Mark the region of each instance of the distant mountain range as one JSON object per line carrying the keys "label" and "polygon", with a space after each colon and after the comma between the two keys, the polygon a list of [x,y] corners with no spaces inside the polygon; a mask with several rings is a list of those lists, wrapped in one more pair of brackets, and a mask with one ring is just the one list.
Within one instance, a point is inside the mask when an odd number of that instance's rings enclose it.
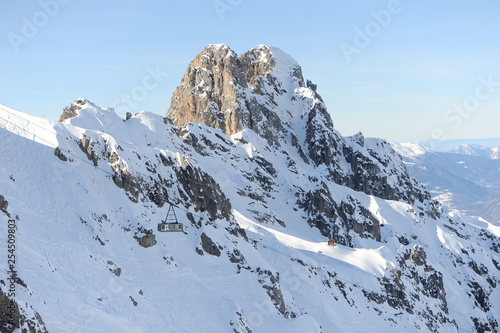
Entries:
{"label": "distant mountain range", "polygon": [[[439,141],[427,141],[421,144],[404,143],[400,144],[393,144],[394,148],[401,154],[411,175],[424,184],[434,197],[444,205],[471,215],[479,216],[493,223],[500,224],[500,147],[493,145],[500,143],[500,139],[486,139],[482,140],[472,140],[465,142],[467,140]],[[438,150],[451,147],[446,153]],[[490,146],[478,145],[479,141]],[[451,146],[459,142],[459,146]],[[436,150],[429,148],[433,146]]]}
{"label": "distant mountain range", "polygon": [[419,144],[433,151],[440,152],[449,152],[464,144],[470,146],[480,146],[492,149],[500,146],[500,138],[488,138],[484,139],[467,139],[445,140],[441,140],[431,139],[420,142]]}
{"label": "distant mountain range", "polygon": [[474,156],[493,159],[500,159],[500,146],[493,148],[483,146],[476,144],[469,144],[465,143],[451,150],[450,153],[465,155]]}

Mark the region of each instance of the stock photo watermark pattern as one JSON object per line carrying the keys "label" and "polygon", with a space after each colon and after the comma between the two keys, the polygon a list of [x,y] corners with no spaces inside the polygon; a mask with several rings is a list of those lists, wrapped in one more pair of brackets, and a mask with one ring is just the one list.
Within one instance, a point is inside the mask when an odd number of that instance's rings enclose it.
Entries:
{"label": "stock photo watermark pattern", "polygon": [[119,99],[113,100],[112,106],[114,109],[124,113],[130,113],[133,109],[137,108],[140,104],[142,102],[148,98],[150,92],[158,88],[164,80],[168,77],[168,73],[163,71],[157,64],[154,69],[149,66],[145,68],[147,73],[143,76],[141,83],[136,85],[127,93],[121,94]]}
{"label": "stock photo watermark pattern", "polygon": [[497,77],[495,77],[491,74],[485,76],[479,76],[478,79],[479,83],[475,86],[474,93],[467,96],[460,102],[456,103],[451,107],[446,110],[443,114],[442,119],[448,126],[446,128],[440,127],[435,128],[432,132],[432,139],[445,140],[450,136],[448,135],[451,130],[455,131],[460,129],[464,123],[464,121],[476,113],[477,113],[482,103],[491,98],[500,86],[500,82]]}
{"label": "stock photo watermark pattern", "polygon": [[231,12],[243,2],[243,0],[216,0],[212,2],[212,5],[218,16],[221,21],[223,21],[227,12]]}
{"label": "stock photo watermark pattern", "polygon": [[72,0],[41,0],[37,3],[40,9],[28,17],[22,17],[19,32],[12,32],[8,33],[7,37],[13,50],[17,55],[20,51],[20,48],[28,43],[39,34],[40,31],[48,25],[50,21],[58,15],[63,5],[67,4]]}
{"label": "stock photo watermark pattern", "polygon": [[17,272],[16,267],[16,231],[17,227],[15,219],[8,219],[8,237],[7,241],[8,247],[7,253],[8,273],[7,271],[9,277],[7,278],[9,287],[8,290],[9,305],[7,306],[9,319],[9,323],[16,327],[18,318],[16,318],[16,308],[15,304],[16,294]]}
{"label": "stock photo watermark pattern", "polygon": [[[18,282],[17,261],[16,253],[17,243],[17,220],[9,217],[7,224],[7,233],[5,239],[6,246],[5,248],[6,254],[5,254],[7,266],[6,269],[7,276],[5,286],[5,291],[2,290],[2,304],[0,304],[0,315],[4,323],[8,327],[15,328],[19,327],[19,313],[16,301],[16,295],[17,291],[16,286]],[[0,208],[2,208],[4,201],[2,196],[0,196]]]}
{"label": "stock photo watermark pattern", "polygon": [[379,36],[392,22],[394,17],[402,12],[404,8],[400,0],[391,0],[384,9],[369,12],[372,19],[365,24],[361,29],[358,25],[354,27],[354,36],[351,43],[341,42],[339,45],[345,60],[350,64],[353,60],[353,56],[361,54],[363,50],[369,46],[373,40]]}

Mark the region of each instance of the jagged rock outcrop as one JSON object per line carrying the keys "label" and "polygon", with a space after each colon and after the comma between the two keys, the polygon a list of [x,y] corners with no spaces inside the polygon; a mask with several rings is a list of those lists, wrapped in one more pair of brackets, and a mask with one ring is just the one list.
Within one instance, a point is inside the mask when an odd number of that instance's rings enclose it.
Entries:
{"label": "jagged rock outcrop", "polygon": [[9,201],[5,200],[4,196],[0,195],[0,210],[5,211],[7,211],[8,206],[8,202]]}
{"label": "jagged rock outcrop", "polygon": [[[295,85],[303,88],[304,82],[300,66],[291,58],[278,49],[263,45],[258,46],[238,57],[227,45],[208,45],[190,64],[180,84],[172,96],[171,103],[167,115],[177,127],[190,122],[202,123],[221,130],[229,136],[247,128],[250,129],[267,139],[271,143],[277,143],[276,139],[286,133],[285,118],[275,110],[279,98],[285,96],[289,99],[293,96]],[[276,54],[286,59],[287,63],[277,63]],[[292,80],[293,86],[288,87],[288,82],[283,81],[282,77]]]}
{"label": "jagged rock outcrop", "polygon": [[94,166],[98,166],[98,161],[99,159],[93,147],[94,143],[90,140],[84,135],[83,135],[79,144],[80,149],[86,154],[87,158],[93,162]]}
{"label": "jagged rock outcrop", "polygon": [[[11,333],[18,331],[34,333],[48,333],[44,322],[39,313],[26,304],[23,306],[27,307],[22,309],[16,301],[7,297],[7,295],[0,289],[0,331],[3,333]],[[29,315],[26,310],[33,312]],[[0,283],[4,283],[2,279]]]}
{"label": "jagged rock outcrop", "polygon": [[201,245],[204,251],[209,254],[215,256],[219,257],[221,254],[221,252],[219,248],[215,242],[208,236],[204,233],[202,233],[201,238]]}
{"label": "jagged rock outcrop", "polygon": [[136,235],[133,237],[136,239],[140,246],[147,248],[151,247],[157,244],[156,236],[155,235],[152,230],[146,230],[143,228],[139,228],[137,231]]}
{"label": "jagged rock outcrop", "polygon": [[247,86],[241,71],[241,62],[235,53],[226,46],[210,45],[191,62],[179,86],[173,96],[168,114],[177,127],[192,121],[206,124],[212,127],[220,129],[228,134],[236,133],[242,129],[241,125],[235,121],[237,117],[235,105],[238,96],[236,89],[237,85]]}
{"label": "jagged rock outcrop", "polygon": [[78,116],[78,110],[82,109],[85,105],[89,103],[89,101],[83,98],[79,98],[71,104],[71,105],[64,108],[62,113],[58,121],[62,122],[68,119],[74,118],[74,117]]}
{"label": "jagged rock outcrop", "polygon": [[208,174],[199,169],[196,169],[188,165],[186,168],[175,168],[176,175],[183,189],[183,193],[187,194],[190,203],[194,205],[197,211],[202,212],[207,212],[212,220],[215,220],[219,218],[229,219],[230,217],[231,204],[221,189],[218,183]]}

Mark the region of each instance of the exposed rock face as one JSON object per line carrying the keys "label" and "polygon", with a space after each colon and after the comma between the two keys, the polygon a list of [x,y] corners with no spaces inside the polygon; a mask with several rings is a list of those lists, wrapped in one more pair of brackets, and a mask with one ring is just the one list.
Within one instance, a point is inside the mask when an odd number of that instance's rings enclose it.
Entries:
{"label": "exposed rock face", "polygon": [[8,206],[8,202],[9,201],[5,200],[4,196],[0,195],[0,210],[7,211]]}
{"label": "exposed rock face", "polygon": [[156,236],[155,235],[152,230],[146,230],[143,228],[139,228],[138,231],[138,236],[137,233],[134,237],[138,242],[141,247],[147,248],[151,247],[157,244]]}
{"label": "exposed rock face", "polygon": [[11,301],[0,289],[0,326],[1,332],[10,333],[15,331],[19,326],[19,308],[17,303],[13,300]]}
{"label": "exposed rock face", "polygon": [[286,305],[281,288],[280,283],[279,273],[275,275],[271,271],[267,270],[262,270],[259,268],[255,269],[260,277],[259,282],[267,292],[277,310],[287,319],[291,317],[294,318],[295,314],[292,312],[288,311]]}
{"label": "exposed rock face", "polygon": [[[89,140],[84,134],[81,139],[81,141],[79,145],[81,150],[86,154],[87,158],[93,162],[94,166],[98,166],[98,159],[99,159],[96,153],[93,148],[93,144],[92,140]],[[62,158],[57,155],[55,156],[57,156],[61,159]]]}
{"label": "exposed rock face", "polygon": [[[30,305],[24,304],[25,308],[21,308],[19,304],[14,299],[9,299],[5,293],[0,289],[0,331],[3,333],[12,333],[17,331],[21,331],[22,326],[22,332],[28,332],[28,328],[30,333],[48,333],[43,320],[38,312],[33,310]],[[29,315],[26,311],[27,308],[33,315]],[[1,281],[2,285],[4,282],[2,279]]]}
{"label": "exposed rock face", "polygon": [[120,277],[121,273],[121,268],[116,265],[113,261],[107,261],[108,267],[108,268],[115,276]]}
{"label": "exposed rock face", "polygon": [[75,117],[79,115],[77,111],[81,109],[85,104],[89,103],[89,101],[83,98],[79,98],[69,106],[65,107],[58,121],[61,122],[65,121],[66,119],[70,119]]}
{"label": "exposed rock face", "polygon": [[56,147],[54,151],[54,155],[58,157],[61,161],[67,161],[68,159],[62,152],[59,148],[60,147]]}
{"label": "exposed rock face", "polygon": [[422,247],[418,246],[416,246],[412,249],[410,257],[412,262],[416,264],[417,266],[421,266],[425,264],[426,262],[426,255],[425,251]]}
{"label": "exposed rock face", "polygon": [[177,126],[193,121],[206,124],[212,127],[221,129],[230,135],[242,129],[240,125],[232,122],[236,119],[235,104],[237,97],[236,86],[233,82],[239,85],[245,84],[241,71],[241,63],[236,54],[226,46],[210,45],[191,62],[179,86],[173,96],[168,114]]}
{"label": "exposed rock face", "polygon": [[202,233],[201,238],[201,245],[204,251],[209,254],[215,256],[219,257],[221,253],[221,252],[216,243],[209,237],[204,233]]}
{"label": "exposed rock face", "polygon": [[188,165],[186,168],[175,168],[176,174],[185,192],[189,197],[190,202],[195,206],[197,211],[202,212],[207,212],[212,220],[219,218],[229,219],[231,207],[230,201],[226,197],[218,185],[210,175],[199,169],[195,169]]}
{"label": "exposed rock face", "polygon": [[[179,86],[173,94],[167,116],[171,118],[174,124],[179,127],[190,122],[202,123],[221,130],[228,135],[234,134],[246,128],[253,130],[273,143],[275,136],[283,132],[284,128],[279,114],[275,113],[276,99],[281,96],[293,94],[293,87],[287,87],[279,76],[284,75],[296,85],[303,88],[304,84],[300,66],[292,59],[277,49],[264,45],[260,45],[247,52],[240,57],[226,45],[209,45],[191,62]],[[277,65],[275,57],[276,52],[286,59],[289,63]]]}

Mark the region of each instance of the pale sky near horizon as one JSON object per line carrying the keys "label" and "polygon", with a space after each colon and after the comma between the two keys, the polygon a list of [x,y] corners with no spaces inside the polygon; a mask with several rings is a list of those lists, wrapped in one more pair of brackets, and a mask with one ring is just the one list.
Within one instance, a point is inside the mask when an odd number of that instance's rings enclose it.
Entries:
{"label": "pale sky near horizon", "polygon": [[[381,137],[393,141],[419,141],[431,138],[451,139],[500,137],[500,3],[493,0],[466,1],[396,0],[275,1],[251,0],[148,1],[44,0],[34,1],[0,0],[0,103],[32,115],[57,120],[63,108],[79,97],[84,97],[102,107],[114,106],[119,114],[144,110],[164,115],[169,105],[171,96],[190,62],[208,43],[226,43],[239,55],[260,43],[276,46],[296,59],[301,66],[305,77],[315,83],[331,114],[336,128],[345,136],[361,131],[367,136]],[[127,95],[136,97],[127,102]]]}

